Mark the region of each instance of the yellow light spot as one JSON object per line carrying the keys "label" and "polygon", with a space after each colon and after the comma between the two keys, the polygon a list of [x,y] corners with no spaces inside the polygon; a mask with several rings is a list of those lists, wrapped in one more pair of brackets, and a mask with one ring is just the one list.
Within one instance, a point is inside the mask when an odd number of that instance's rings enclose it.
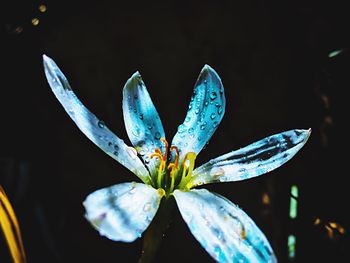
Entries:
{"label": "yellow light spot", "polygon": [[39,10],[39,11],[43,13],[47,11],[47,9],[46,5],[42,4],[41,5],[40,4],[38,8]]}
{"label": "yellow light spot", "polygon": [[262,202],[265,206],[266,205],[270,204],[270,198],[268,194],[267,193],[263,193],[262,198]]}
{"label": "yellow light spot", "polygon": [[314,222],[314,225],[319,225],[321,221],[320,218],[316,218]]}
{"label": "yellow light spot", "polygon": [[337,223],[333,222],[329,222],[329,224],[332,228],[337,229],[338,225]]}
{"label": "yellow light spot", "polygon": [[33,26],[37,26],[39,23],[39,19],[37,18],[33,18],[31,21],[31,22]]}
{"label": "yellow light spot", "polygon": [[325,225],[325,227],[327,231],[328,237],[331,239],[335,238],[334,237],[333,229],[327,225]]}
{"label": "yellow light spot", "polygon": [[339,224],[335,222],[330,222],[328,223],[330,227],[337,230],[340,234],[344,234],[345,232],[344,226],[343,228],[340,224]]}

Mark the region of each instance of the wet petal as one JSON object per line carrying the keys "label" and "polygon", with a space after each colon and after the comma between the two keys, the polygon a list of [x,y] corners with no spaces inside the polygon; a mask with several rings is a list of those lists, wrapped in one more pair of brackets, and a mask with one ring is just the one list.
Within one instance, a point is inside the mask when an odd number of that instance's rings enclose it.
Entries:
{"label": "wet petal", "polygon": [[217,182],[225,182],[238,181],[258,176],[269,172],[281,166],[293,157],[305,144],[311,134],[311,130],[306,130],[296,129],[273,135],[258,141],[238,150],[228,153],[210,161],[194,170],[193,173],[193,180],[189,183],[188,187],[192,187],[203,184]]}
{"label": "wet petal", "polygon": [[150,186],[140,183],[130,182],[116,185],[98,190],[90,194],[86,199],[83,204],[86,210],[86,219],[98,230],[100,234],[112,240],[117,241],[132,242],[139,237],[141,237],[141,235],[151,222],[157,211],[159,204],[164,193],[164,191],[159,191]]}
{"label": "wet petal", "polygon": [[123,90],[123,111],[126,130],[131,142],[145,162],[145,164],[149,167],[150,171],[153,171],[153,166],[160,161],[156,158],[150,160],[150,156],[154,151],[156,147],[162,149],[163,145],[159,138],[165,137],[164,129],[157,111],[153,103],[145,85],[139,73],[137,71],[126,83]]}
{"label": "wet petal", "polygon": [[186,192],[175,190],[174,195],[182,216],[194,236],[208,253],[218,262],[277,262],[272,249],[267,239],[251,218],[242,210],[227,199],[217,194],[211,193],[205,189],[196,189]]}
{"label": "wet petal", "polygon": [[149,173],[137,155],[135,149],[126,145],[123,141],[107,128],[103,121],[99,120],[95,115],[88,110],[76,96],[70,86],[66,78],[52,59],[44,55],[43,58],[45,73],[49,84],[56,97],[62,105],[67,113],[80,129],[89,139],[110,156],[119,162],[139,177],[142,181],[146,183],[150,181]]}
{"label": "wet petal", "polygon": [[220,78],[216,72],[209,66],[205,65],[200,74],[197,80],[186,117],[183,123],[179,126],[176,134],[173,139],[172,144],[178,147],[181,151],[181,159],[189,152],[199,153],[209,140],[223,117],[225,109],[225,100],[224,89]]}

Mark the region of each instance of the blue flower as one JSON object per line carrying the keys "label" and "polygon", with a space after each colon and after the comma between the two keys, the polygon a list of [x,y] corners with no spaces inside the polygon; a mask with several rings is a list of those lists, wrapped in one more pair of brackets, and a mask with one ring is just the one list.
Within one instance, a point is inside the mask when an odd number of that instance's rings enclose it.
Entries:
{"label": "blue flower", "polygon": [[167,141],[161,121],[143,81],[137,71],[126,83],[123,90],[123,112],[126,130],[133,147],[128,146],[80,102],[71,88],[66,78],[52,59],[44,55],[43,58],[46,77],[53,92],[68,114],[84,134],[101,149],[136,175],[143,183],[133,182],[123,183],[95,191],[87,197],[84,203],[87,219],[103,236],[116,241],[131,242],[140,237],[152,221],[163,198],[175,198],[178,207],[191,232],[209,254],[218,262],[276,262],[276,257],[267,239],[251,218],[240,208],[224,197],[204,189],[195,189],[196,186],[210,183],[240,181],[264,174],[277,168],[292,158],[303,147],[312,130],[295,129],[270,136],[237,150],[225,154],[195,168],[196,157],[212,136],[223,117],[225,110],[225,98],[223,85],[217,73],[208,65],[204,66],[196,82],[185,121],[179,126],[170,146]]}

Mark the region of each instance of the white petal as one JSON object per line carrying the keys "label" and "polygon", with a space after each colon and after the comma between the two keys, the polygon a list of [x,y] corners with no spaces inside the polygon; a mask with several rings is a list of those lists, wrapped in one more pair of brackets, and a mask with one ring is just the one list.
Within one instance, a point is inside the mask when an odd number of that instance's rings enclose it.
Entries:
{"label": "white petal", "polygon": [[112,240],[117,241],[132,242],[141,236],[141,235],[151,222],[156,213],[163,195],[164,191],[159,191],[146,184],[131,182],[116,185],[98,190],[90,194],[86,199],[83,204],[86,210],[86,219],[98,230],[100,234]]}
{"label": "white petal", "polygon": [[153,103],[140,74],[137,71],[126,83],[123,90],[123,115],[127,133],[130,140],[139,153],[145,164],[149,169],[152,172],[159,162],[158,158],[150,159],[150,155],[154,152],[155,148],[163,149],[163,144],[160,140],[160,138],[165,137],[163,126],[158,113]]}
{"label": "white petal", "polygon": [[197,168],[193,172],[193,179],[189,183],[188,187],[190,188],[199,185],[216,182],[228,182],[244,180],[267,173],[279,167],[291,159],[306,143],[311,133],[311,130],[305,130],[297,129],[295,130],[291,130],[270,136],[249,145],[238,150],[220,156]]}
{"label": "white petal", "polygon": [[269,262],[276,262],[276,258],[268,241],[261,231],[247,214],[227,199],[217,194],[211,193],[205,189],[196,189],[186,192],[175,190],[174,195],[182,216],[194,236],[208,253],[218,262],[244,262],[248,263]]}
{"label": "white petal", "polygon": [[172,141],[172,145],[177,146],[180,150],[180,162],[189,151],[198,154],[211,138],[224,115],[225,109],[225,98],[223,85],[219,76],[210,66],[205,65],[202,70],[196,82],[187,114],[183,123],[178,128],[178,130]]}
{"label": "white petal", "polygon": [[65,110],[81,131],[96,145],[114,159],[119,162],[139,177],[142,181],[146,183],[150,182],[150,177],[148,172],[142,162],[138,157],[134,148],[128,146],[118,137],[108,129],[109,128],[84,106],[74,93],[64,75],[52,59],[44,55],[43,58],[44,66],[46,77],[51,88],[56,97],[62,105]]}

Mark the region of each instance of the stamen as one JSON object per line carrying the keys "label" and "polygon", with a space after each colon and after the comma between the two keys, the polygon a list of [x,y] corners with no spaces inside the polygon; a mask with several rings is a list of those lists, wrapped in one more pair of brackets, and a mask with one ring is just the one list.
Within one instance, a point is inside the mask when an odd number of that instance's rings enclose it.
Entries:
{"label": "stamen", "polygon": [[190,180],[191,180],[192,176],[192,172],[194,168],[195,158],[196,160],[196,153],[192,152],[188,152],[185,156],[182,162],[183,168],[183,170],[181,180],[179,184],[179,188],[182,189],[184,189],[187,185]]}
{"label": "stamen", "polygon": [[150,155],[150,157],[151,159],[155,157],[158,157],[161,161],[162,159],[162,155],[159,153],[156,152]]}

